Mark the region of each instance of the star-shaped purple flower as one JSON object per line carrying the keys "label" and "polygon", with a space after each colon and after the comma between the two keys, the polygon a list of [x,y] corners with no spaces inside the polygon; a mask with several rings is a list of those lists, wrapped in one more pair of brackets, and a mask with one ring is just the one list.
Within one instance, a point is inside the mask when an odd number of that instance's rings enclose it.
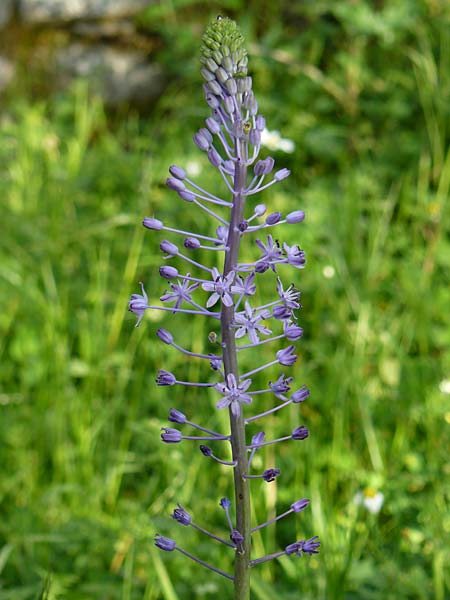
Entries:
{"label": "star-shaped purple flower", "polygon": [[257,263],[269,263],[274,273],[276,270],[275,266],[271,263],[278,262],[282,257],[282,252],[277,242],[273,240],[272,236],[268,234],[266,245],[261,240],[257,239],[255,242],[257,246],[262,250],[262,254]]}
{"label": "star-shaped purple flower", "polygon": [[[188,280],[186,279],[181,282],[180,283],[179,279],[177,283],[168,283],[172,291],[167,291],[161,296],[160,300],[163,302],[175,302],[174,307],[176,309],[178,309],[184,301],[192,304],[192,298],[191,294],[199,287],[199,283],[190,284]],[[189,274],[186,275],[189,277]]]}
{"label": "star-shaped purple flower", "polygon": [[225,382],[214,385],[215,389],[225,396],[215,405],[220,409],[230,406],[232,413],[237,417],[240,413],[240,403],[245,404],[250,404],[252,400],[251,396],[245,393],[253,381],[248,379],[238,384],[234,374],[231,373],[227,375]]}
{"label": "star-shaped purple flower", "polygon": [[248,334],[250,340],[254,345],[260,341],[259,334],[266,335],[270,334],[271,330],[258,322],[262,321],[266,319],[270,316],[270,310],[263,310],[258,313],[250,307],[249,303],[245,301],[245,310],[235,315],[234,324],[232,325],[238,328],[235,334],[235,338],[241,338],[245,335]]}
{"label": "star-shaped purple flower", "polygon": [[277,292],[279,297],[283,302],[285,306],[291,309],[297,309],[301,306],[298,301],[300,296],[300,292],[296,289],[294,285],[292,284],[285,290],[281,281],[279,277],[277,279]]}
{"label": "star-shaped purple flower", "polygon": [[213,281],[202,283],[202,289],[208,292],[212,292],[212,293],[207,302],[206,307],[209,308],[216,304],[219,299],[221,299],[224,306],[229,307],[233,305],[233,299],[231,295],[231,287],[235,277],[234,271],[230,271],[224,278],[215,266],[212,270],[212,277]]}

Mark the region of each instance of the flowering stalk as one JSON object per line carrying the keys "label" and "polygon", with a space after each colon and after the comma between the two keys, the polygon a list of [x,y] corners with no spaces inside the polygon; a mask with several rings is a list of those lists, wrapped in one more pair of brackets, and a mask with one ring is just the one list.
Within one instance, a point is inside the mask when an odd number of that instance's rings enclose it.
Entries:
{"label": "flowering stalk", "polygon": [[[267,445],[306,439],[310,431],[303,425],[296,426],[288,436],[266,441],[262,430],[247,443],[246,426],[291,404],[300,404],[308,398],[309,390],[303,386],[287,398],[292,378],[282,374],[264,390],[252,389],[252,376],[276,365],[291,367],[297,359],[293,342],[302,337],[303,329],[296,324],[296,310],[300,308],[299,293],[291,284],[286,290],[278,276],[276,280],[276,299],[258,307],[249,299],[256,294],[256,280],[267,271],[277,274],[278,265],[288,265],[301,270],[305,264],[304,252],[296,245],[282,245],[269,234],[265,239],[255,239],[254,243],[261,253],[256,262],[242,262],[240,248],[243,238],[253,233],[285,224],[298,224],[304,220],[304,211],[296,210],[283,217],[279,212],[268,213],[263,223],[249,225],[264,216],[267,210],[264,204],[257,204],[247,217],[246,200],[289,176],[288,169],[280,169],[267,181],[274,168],[274,158],[258,159],[262,131],[265,126],[252,90],[252,80],[247,74],[247,58],[243,39],[235,22],[220,17],[209,25],[203,38],[201,63],[206,101],[212,111],[205,125],[194,136],[194,144],[206,153],[210,162],[217,170],[231,198],[227,200],[202,188],[188,178],[182,167],[171,165],[167,186],[187,202],[208,214],[218,225],[213,235],[170,227],[158,219],[147,217],[143,223],[147,229],[185,236],[183,253],[172,241],[164,240],[159,245],[167,260],[175,257],[188,264],[195,274],[180,274],[176,267],[165,265],[160,267],[160,275],[169,282],[170,290],[161,295],[162,306],[150,304],[143,285],[140,294],[132,294],[128,308],[138,316],[138,326],[147,310],[163,310],[179,314],[196,314],[220,323],[220,354],[199,354],[181,346],[170,332],[161,328],[156,332],[160,341],[174,348],[185,356],[209,362],[211,367],[222,380],[218,382],[192,382],[179,380],[176,375],[159,369],[156,381],[159,386],[180,385],[199,388],[213,388],[221,396],[216,405],[218,409],[229,408],[230,433],[221,434],[189,420],[182,412],[172,408],[169,413],[169,422],[195,429],[199,435],[184,435],[178,428],[162,427],[161,440],[168,444],[197,441],[231,446],[232,460],[223,459],[208,445],[200,444],[202,454],[233,471],[236,521],[234,525],[230,513],[231,502],[226,497],[220,500],[230,532],[228,541],[193,522],[191,517],[180,504],[172,516],[180,525],[190,526],[215,541],[232,548],[235,553],[234,574],[226,573],[179,547],[174,540],[157,535],[155,541],[156,547],[168,552],[176,550],[207,568],[234,582],[234,600],[250,600],[250,570],[257,565],[285,555],[317,554],[320,544],[316,537],[291,543],[284,550],[257,558],[251,558],[251,534],[307,507],[310,501],[304,498],[293,503],[289,509],[267,522],[251,527],[250,488],[252,480],[261,479],[268,483],[280,476],[280,469],[269,468],[258,474],[252,473],[252,461],[256,452]],[[275,343],[285,338],[289,344],[275,352],[273,360],[243,373],[239,370],[238,357],[262,345]],[[275,397],[274,407],[248,416],[245,408],[264,393]],[[197,251],[224,252],[223,270],[199,261]],[[238,346],[236,340],[246,337],[248,341]],[[273,336],[268,324],[279,330]],[[198,297],[207,292],[207,298]]]}

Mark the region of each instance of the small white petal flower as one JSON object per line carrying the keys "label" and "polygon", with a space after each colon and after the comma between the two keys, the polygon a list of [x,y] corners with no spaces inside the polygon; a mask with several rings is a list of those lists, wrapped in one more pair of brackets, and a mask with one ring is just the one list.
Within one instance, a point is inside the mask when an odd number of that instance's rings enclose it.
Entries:
{"label": "small white petal flower", "polygon": [[356,505],[363,505],[370,513],[374,514],[378,514],[380,511],[384,502],[384,494],[371,488],[367,488],[360,492],[359,492],[354,496],[353,501]]}

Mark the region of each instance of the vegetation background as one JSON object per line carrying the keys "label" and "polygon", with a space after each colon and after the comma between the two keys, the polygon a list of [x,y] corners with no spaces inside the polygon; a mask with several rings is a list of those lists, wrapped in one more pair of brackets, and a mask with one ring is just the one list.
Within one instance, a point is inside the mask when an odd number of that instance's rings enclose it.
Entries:
{"label": "vegetation background", "polygon": [[[229,570],[230,554],[167,517],[179,501],[203,524],[219,532],[226,532],[217,499],[231,493],[229,472],[207,462],[196,446],[166,447],[158,439],[170,407],[177,407],[208,426],[226,427],[226,416],[214,410],[214,397],[187,395],[177,389],[158,389],[152,380],[160,366],[195,379],[202,376],[196,363],[183,360],[156,340],[155,330],[171,318],[153,314],[135,331],[135,317],[125,312],[129,296],[143,279],[153,300],[165,290],[156,270],[161,263],[157,236],[141,228],[141,217],[156,215],[189,229],[199,217],[164,186],[168,167],[174,163],[200,170],[198,180],[216,186],[217,179],[190,139],[208,113],[202,94],[197,51],[207,21],[218,13],[237,19],[247,38],[255,92],[269,127],[295,143],[294,153],[264,150],[294,174],[263,198],[268,207],[284,212],[300,208],[308,214],[304,224],[281,233],[307,250],[308,268],[291,276],[302,292],[300,359],[294,370],[297,383],[309,385],[313,393],[300,412],[313,435],[299,447],[288,445],[277,451],[276,463],[283,471],[278,483],[254,485],[254,510],[258,523],[303,495],[313,500],[309,510],[255,536],[255,556],[271,552],[300,537],[320,534],[322,548],[319,557],[281,560],[254,569],[254,599],[450,599],[448,480],[450,357],[450,228],[449,211],[450,159],[450,7],[445,0],[394,0],[213,1],[171,0],[148,8],[139,26],[155,39],[155,59],[163,65],[169,82],[163,96],[143,114],[126,107],[112,114],[79,82],[68,92],[38,97],[31,76],[2,100],[0,123],[0,192],[3,206],[0,242],[0,382],[1,439],[0,600],[56,599],[79,600],[186,599],[231,598],[230,584],[180,556],[162,554],[153,548],[152,535],[157,531],[181,541],[183,547]],[[198,351],[208,347],[208,324],[179,316],[175,326],[182,340]],[[266,421],[268,437],[282,435],[298,417],[297,410]],[[355,504],[355,495],[362,491],[366,498],[382,492],[385,501],[378,513]],[[275,458],[269,449],[263,459],[273,465]]]}

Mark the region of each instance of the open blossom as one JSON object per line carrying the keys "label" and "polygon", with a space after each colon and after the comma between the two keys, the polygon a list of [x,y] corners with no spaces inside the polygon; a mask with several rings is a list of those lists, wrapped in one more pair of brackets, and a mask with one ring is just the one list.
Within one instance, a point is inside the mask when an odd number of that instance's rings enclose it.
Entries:
{"label": "open blossom", "polygon": [[219,273],[218,269],[214,267],[212,270],[212,282],[207,282],[202,284],[202,289],[212,293],[207,302],[206,307],[209,308],[216,304],[219,299],[221,299],[223,304],[228,307],[233,306],[233,299],[231,293],[231,287],[234,280],[234,272],[232,271],[225,276],[225,277]]}
{"label": "open blossom", "polygon": [[[161,296],[160,301],[169,303],[175,301],[174,308],[178,309],[184,301],[190,303],[192,302],[192,293],[198,288],[199,284],[195,283],[192,284],[186,279],[181,282],[179,281],[176,283],[169,283],[171,291],[167,292],[167,291]],[[186,275],[189,277],[189,274]]]}
{"label": "open blossom", "polygon": [[250,404],[252,400],[250,395],[245,393],[252,383],[251,379],[248,379],[238,384],[234,375],[232,374],[228,374],[225,382],[216,385],[215,389],[223,394],[223,398],[219,400],[216,406],[220,409],[229,406],[234,415],[238,415],[240,412],[240,404]]}
{"label": "open blossom", "polygon": [[245,301],[245,311],[235,314],[234,325],[237,329],[235,334],[236,338],[241,338],[247,334],[252,343],[258,343],[260,339],[259,334],[264,335],[268,335],[272,332],[270,329],[260,323],[260,321],[267,319],[270,315],[270,311],[266,310],[263,310],[258,313],[251,308],[249,303]]}

